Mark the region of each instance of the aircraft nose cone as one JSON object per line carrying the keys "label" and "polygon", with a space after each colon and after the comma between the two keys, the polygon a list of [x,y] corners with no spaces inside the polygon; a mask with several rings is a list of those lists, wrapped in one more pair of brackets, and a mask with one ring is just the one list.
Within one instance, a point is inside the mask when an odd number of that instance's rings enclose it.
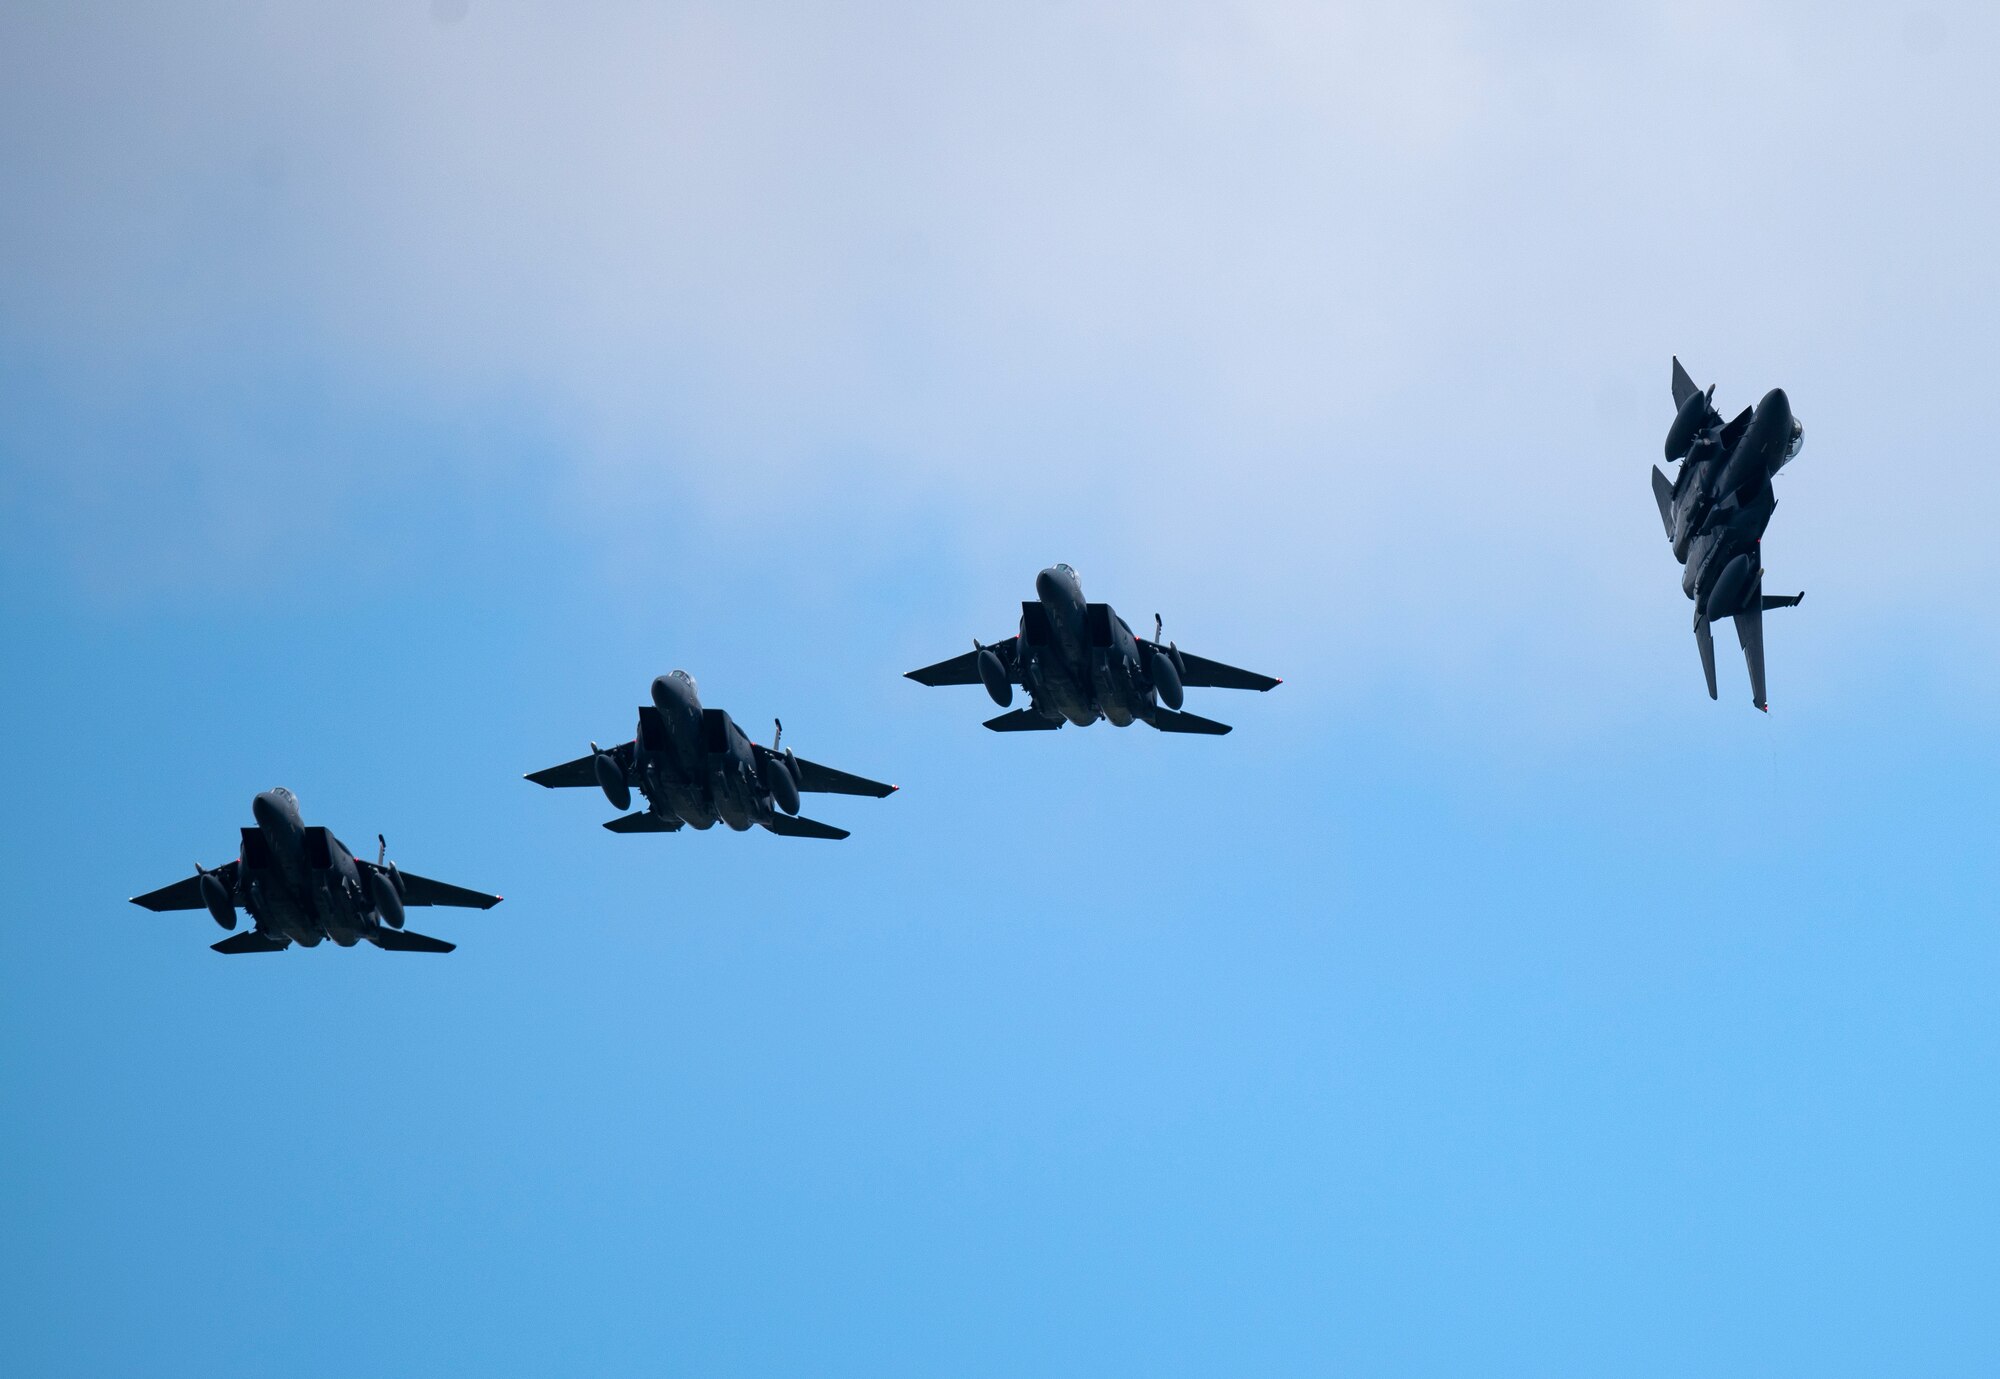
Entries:
{"label": "aircraft nose cone", "polygon": [[284,819],[284,810],[271,792],[262,792],[253,799],[253,815],[260,826],[267,829],[277,825]]}
{"label": "aircraft nose cone", "polygon": [[1049,568],[1042,571],[1036,576],[1036,588],[1039,599],[1048,604],[1067,604],[1076,602],[1076,593],[1073,585],[1060,570]]}
{"label": "aircraft nose cone", "polygon": [[651,687],[651,696],[656,707],[664,714],[674,714],[683,713],[693,706],[692,695],[685,681],[671,675],[661,675],[654,680]]}
{"label": "aircraft nose cone", "polygon": [[1766,394],[1760,403],[1756,413],[1760,421],[1767,415],[1771,416],[1775,422],[1785,427],[1789,426],[1792,416],[1788,396],[1782,388],[1774,388]]}

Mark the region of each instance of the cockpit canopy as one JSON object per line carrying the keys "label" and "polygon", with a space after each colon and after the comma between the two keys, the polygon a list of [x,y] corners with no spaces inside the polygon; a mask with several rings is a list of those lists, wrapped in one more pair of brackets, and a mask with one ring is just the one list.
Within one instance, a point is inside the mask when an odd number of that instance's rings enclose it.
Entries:
{"label": "cockpit canopy", "polygon": [[1795,417],[1792,422],[1791,433],[1785,453],[1785,461],[1788,462],[1799,454],[1804,444],[1804,430],[1802,422]]}

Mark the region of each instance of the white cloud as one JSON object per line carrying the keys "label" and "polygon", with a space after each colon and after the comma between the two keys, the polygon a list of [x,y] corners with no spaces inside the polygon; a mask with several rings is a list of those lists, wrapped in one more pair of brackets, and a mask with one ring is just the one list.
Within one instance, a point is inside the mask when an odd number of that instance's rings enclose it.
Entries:
{"label": "white cloud", "polygon": [[[0,43],[13,62],[0,104],[0,323],[42,369],[103,388],[110,411],[143,411],[162,386],[213,398],[223,372],[275,345],[327,372],[333,404],[449,414],[503,397],[544,415],[579,522],[612,511],[631,560],[643,560],[657,511],[690,495],[724,532],[807,518],[852,498],[901,493],[996,553],[1115,557],[1116,583],[1220,615],[1209,558],[1258,591],[1310,599],[1363,645],[1426,657],[1578,657],[1576,637],[1659,636],[1645,619],[1682,616],[1644,482],[1665,419],[1670,349],[1737,405],[1782,381],[1811,429],[1770,543],[1774,579],[1841,581],[1851,616],[1942,597],[1989,641],[1991,434],[1995,269],[1993,22],[1977,10],[1827,13],[1823,7],[1324,6],[1251,3],[1232,6],[496,7],[439,25],[419,5],[270,12],[260,6],[10,13]],[[182,444],[186,464],[236,474],[241,447]]]}

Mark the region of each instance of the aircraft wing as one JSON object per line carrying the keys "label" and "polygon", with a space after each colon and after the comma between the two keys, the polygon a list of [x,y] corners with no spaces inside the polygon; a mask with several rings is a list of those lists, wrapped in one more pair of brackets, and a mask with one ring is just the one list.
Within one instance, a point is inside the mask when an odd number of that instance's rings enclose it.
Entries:
{"label": "aircraft wing", "polygon": [[[1282,683],[1279,679],[1217,662],[1182,651],[1179,655],[1184,669],[1181,677],[1184,687],[1194,688],[1207,687],[1267,691]],[[1166,648],[1159,643],[1138,639],[1141,643],[1156,652],[1165,652]]]}
{"label": "aircraft wing", "polygon": [[[523,778],[548,788],[583,787],[598,788],[593,756],[587,754],[574,760],[528,774]],[[631,770],[631,742],[605,749],[629,774]]]}
{"label": "aircraft wing", "polygon": [[[501,902],[502,896],[487,894],[427,878],[402,870],[403,892],[403,904],[407,907],[432,906],[489,909]],[[361,862],[364,868],[373,868],[373,863]]]}
{"label": "aircraft wing", "polygon": [[836,770],[795,756],[794,760],[799,770],[799,789],[805,793],[833,793],[884,798],[896,791],[898,787]]}
{"label": "aircraft wing", "polygon": [[[977,649],[908,673],[906,677],[928,686],[977,685],[982,683],[976,665]],[[1011,683],[1020,683],[1017,657],[1018,635],[985,645],[986,649],[993,652],[1006,670]]]}
{"label": "aircraft wing", "polygon": [[[156,912],[199,910],[207,908],[199,890],[199,877],[193,876],[131,899],[132,903]],[[234,893],[239,862],[233,860],[221,866],[210,870],[230,892]]]}

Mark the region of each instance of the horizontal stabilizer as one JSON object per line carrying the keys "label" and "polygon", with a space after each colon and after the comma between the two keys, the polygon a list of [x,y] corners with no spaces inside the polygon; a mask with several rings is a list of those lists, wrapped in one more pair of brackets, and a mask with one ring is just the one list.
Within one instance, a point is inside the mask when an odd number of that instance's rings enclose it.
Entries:
{"label": "horizontal stabilizer", "polygon": [[1673,512],[1674,485],[1658,467],[1654,466],[1652,470],[1652,485],[1665,531],[1669,540],[1673,540],[1675,527]]}
{"label": "horizontal stabilizer", "polygon": [[1803,592],[1790,596],[1774,596],[1766,595],[1761,597],[1761,609],[1767,611],[1771,609],[1796,606],[1802,602]]}
{"label": "horizontal stabilizer", "polygon": [[1151,720],[1152,726],[1163,732],[1208,735],[1223,735],[1232,731],[1231,726],[1189,713],[1156,708]]}
{"label": "horizontal stabilizer", "polygon": [[1762,628],[1762,609],[1760,604],[1734,616],[1734,621],[1740,644],[1744,654],[1753,692],[1753,702],[1759,710],[1768,712],[1765,677],[1765,652]]}
{"label": "horizontal stabilizer", "polygon": [[378,947],[390,951],[437,953],[448,953],[454,951],[456,944],[407,930],[379,928],[366,936]]}
{"label": "horizontal stabilizer", "polygon": [[1710,624],[1707,618],[1697,616],[1694,628],[1708,692],[1712,700],[1718,698],[1713,642]]}
{"label": "horizontal stabilizer", "polygon": [[649,811],[642,810],[615,818],[604,823],[603,828],[616,833],[668,833],[678,831],[682,826],[682,821],[677,818],[669,819]]}
{"label": "horizontal stabilizer", "polygon": [[830,840],[841,840],[850,836],[848,831],[814,820],[777,813],[764,826],[771,832],[780,836],[803,837]]}
{"label": "horizontal stabilizer", "polygon": [[984,726],[996,732],[1049,731],[1060,729],[1063,725],[1063,719],[1052,720],[1031,708],[1021,708],[985,721]]}
{"label": "horizontal stabilizer", "polygon": [[289,946],[289,940],[283,937],[271,936],[255,930],[235,934],[211,945],[212,950],[227,955],[254,953],[267,953],[283,951]]}

